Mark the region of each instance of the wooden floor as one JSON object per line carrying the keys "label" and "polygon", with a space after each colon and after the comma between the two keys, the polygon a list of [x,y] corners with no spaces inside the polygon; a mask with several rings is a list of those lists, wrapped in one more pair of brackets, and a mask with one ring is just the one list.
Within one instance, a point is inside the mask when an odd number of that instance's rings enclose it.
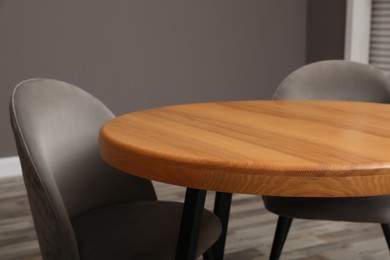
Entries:
{"label": "wooden floor", "polygon": [[[320,260],[333,259],[350,260],[390,259],[387,247],[378,224],[364,224],[337,222],[294,220],[292,227],[282,255],[281,259]],[[245,195],[234,195],[226,249],[225,260],[263,260],[268,259],[276,220],[276,216],[268,212],[264,208],[260,197]],[[29,210],[26,195],[21,177],[0,178],[0,260],[6,260],[13,259],[36,260],[40,259],[38,247],[32,221]],[[182,201],[184,193],[183,188],[156,183],[155,186],[160,200]],[[213,194],[209,193],[206,204],[207,208],[212,208]]]}

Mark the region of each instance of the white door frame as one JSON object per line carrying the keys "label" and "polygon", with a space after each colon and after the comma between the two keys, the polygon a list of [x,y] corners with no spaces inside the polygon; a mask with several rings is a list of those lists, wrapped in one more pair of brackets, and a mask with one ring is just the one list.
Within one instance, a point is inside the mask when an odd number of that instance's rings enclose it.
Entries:
{"label": "white door frame", "polygon": [[347,60],[355,61],[364,63],[368,63],[369,59],[370,26],[371,20],[371,10],[372,0],[347,0],[347,9],[346,24],[345,43],[344,58]]}

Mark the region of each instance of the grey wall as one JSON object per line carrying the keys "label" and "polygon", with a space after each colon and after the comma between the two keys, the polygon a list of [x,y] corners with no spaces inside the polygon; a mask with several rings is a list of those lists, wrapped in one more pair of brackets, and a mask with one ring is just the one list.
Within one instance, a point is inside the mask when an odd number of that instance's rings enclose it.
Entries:
{"label": "grey wall", "polygon": [[194,1],[172,0],[85,0],[81,1],[73,0],[2,0],[0,6],[0,156],[16,155],[8,117],[8,99],[15,84],[27,78],[40,77],[60,79],[80,86],[100,99],[117,114],[145,108],[181,103],[245,99],[269,99],[278,84],[289,72],[305,63],[306,15],[307,0],[288,1],[284,0],[202,0]]}

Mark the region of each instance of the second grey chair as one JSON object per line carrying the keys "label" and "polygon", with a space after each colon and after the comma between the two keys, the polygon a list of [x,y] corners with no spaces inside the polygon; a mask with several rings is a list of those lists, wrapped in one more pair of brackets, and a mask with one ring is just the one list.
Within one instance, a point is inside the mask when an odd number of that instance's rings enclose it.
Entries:
{"label": "second grey chair", "polygon": [[[372,66],[348,61],[333,60],[331,61],[323,61],[307,65],[293,72],[280,84],[273,97],[276,100],[290,99],[294,100],[334,100],[390,103],[390,80],[384,73]],[[279,259],[292,222],[293,218],[363,222],[380,223],[390,249],[390,231],[389,227],[390,219],[390,196],[339,198],[312,198],[263,196],[264,203],[266,208],[279,216],[270,258],[274,260]]]}
{"label": "second grey chair", "polygon": [[[100,127],[114,116],[100,101],[81,89],[61,81],[45,79],[35,79],[22,82],[16,87],[10,100],[10,115],[32,213],[43,260],[106,260],[110,259],[169,260],[174,259],[179,228],[181,221],[182,203],[158,201],[151,182],[116,170],[101,160],[99,155],[98,138]],[[204,210],[197,252],[197,257],[205,253],[220,236],[221,226],[219,219],[209,211]],[[206,254],[205,259],[210,259]]]}

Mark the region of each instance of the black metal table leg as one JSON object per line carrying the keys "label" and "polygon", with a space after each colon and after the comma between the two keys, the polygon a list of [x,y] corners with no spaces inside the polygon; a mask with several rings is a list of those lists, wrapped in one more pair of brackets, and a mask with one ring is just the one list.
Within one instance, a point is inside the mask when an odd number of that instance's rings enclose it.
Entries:
{"label": "black metal table leg", "polygon": [[223,260],[224,255],[224,251],[227,233],[230,210],[232,198],[232,193],[228,193],[218,192],[216,194],[214,208],[214,214],[218,216],[219,217],[222,224],[222,232],[220,237],[217,241],[212,247],[213,254],[215,260]]}
{"label": "black metal table leg", "polygon": [[206,191],[197,189],[187,188],[183,210],[180,229],[176,251],[176,260],[195,260],[201,221],[206,195]]}
{"label": "black metal table leg", "polygon": [[272,260],[277,260],[280,258],[283,248],[285,242],[290,228],[293,220],[293,218],[292,218],[280,216],[279,215],[277,224],[271,251],[269,259]]}

